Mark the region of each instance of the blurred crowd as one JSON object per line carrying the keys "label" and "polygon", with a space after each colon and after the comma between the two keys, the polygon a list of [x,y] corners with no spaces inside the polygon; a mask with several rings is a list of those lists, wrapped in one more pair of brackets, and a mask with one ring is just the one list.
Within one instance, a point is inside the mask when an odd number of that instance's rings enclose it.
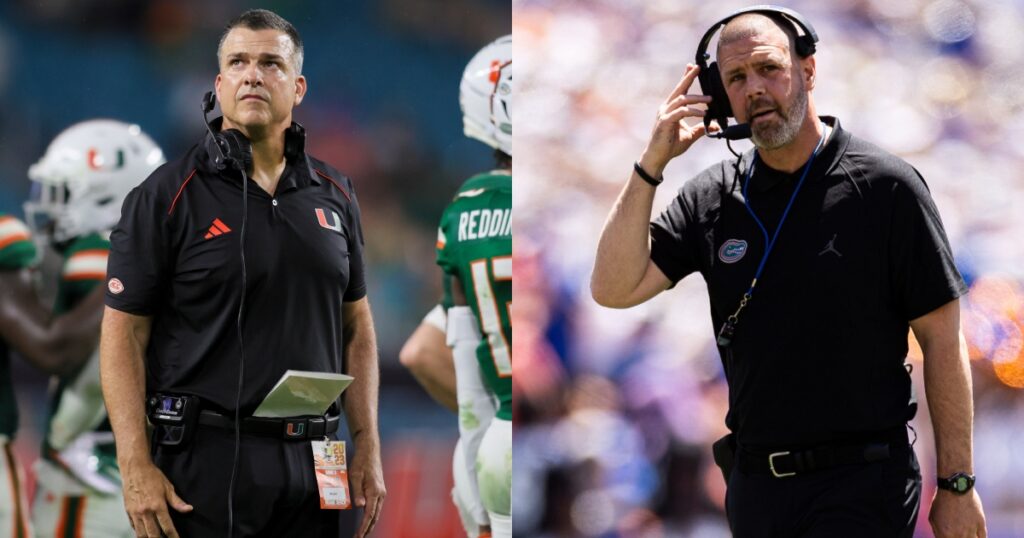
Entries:
{"label": "blurred crowd", "polygon": [[[455,417],[432,403],[397,361],[402,343],[441,296],[440,271],[434,263],[436,230],[442,210],[463,180],[494,165],[491,151],[463,135],[458,99],[459,82],[466,63],[480,47],[511,30],[511,12],[508,0],[450,0],[441,8],[432,0],[406,0],[330,2],[157,0],[17,0],[0,4],[0,99],[7,105],[0,109],[0,212],[20,216],[30,187],[26,172],[58,133],[75,122],[103,116],[137,124],[160,145],[170,160],[178,157],[205,134],[199,102],[217,75],[216,43],[226,23],[246,9],[259,7],[273,10],[296,25],[304,41],[308,94],[294,116],[308,132],[307,151],[352,177],[360,203],[367,253],[369,296],[373,306],[382,366],[381,430],[385,451],[393,450],[395,486],[413,491],[390,502],[394,514],[419,510],[416,499],[431,498],[418,527],[395,518],[382,522],[384,535],[431,536],[457,528],[457,518],[437,525],[422,524],[448,514],[447,481],[428,478],[406,462],[413,448],[420,464],[446,469],[457,434]],[[17,446],[23,462],[30,463],[39,446],[37,430],[46,418],[46,379],[16,359],[13,366],[22,416]]]}
{"label": "blurred crowd", "polygon": [[[599,232],[615,198],[648,140],[657,108],[693,59],[698,40],[712,23],[751,1],[514,0],[517,71],[517,181],[515,191],[515,362],[517,370],[514,505],[518,536],[729,536],[723,510],[724,483],[710,456],[710,444],[724,433],[727,390],[713,337],[704,282],[695,275],[649,303],[623,312],[597,307],[587,287]],[[854,0],[823,2],[796,0],[784,3],[809,19],[819,34],[815,99],[820,113],[837,116],[846,129],[906,159],[924,175],[939,208],[960,269],[972,289],[962,302],[962,322],[970,350],[975,396],[975,470],[991,537],[1024,536],[1024,461],[1014,456],[1024,440],[1024,251],[1024,143],[1024,4],[1018,0]],[[660,212],[687,178],[730,155],[723,142],[703,140],[669,166],[653,206]],[[926,405],[922,407],[913,425],[926,488],[916,536],[932,536],[926,519],[934,485],[934,449]],[[911,351],[917,397],[925,399],[919,351]],[[733,146],[740,152],[750,147],[746,141]]]}

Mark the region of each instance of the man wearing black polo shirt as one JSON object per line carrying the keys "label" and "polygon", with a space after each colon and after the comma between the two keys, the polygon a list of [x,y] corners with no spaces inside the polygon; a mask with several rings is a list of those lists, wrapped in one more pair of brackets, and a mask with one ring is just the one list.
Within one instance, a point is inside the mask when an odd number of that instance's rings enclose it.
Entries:
{"label": "man wearing black polo shirt", "polygon": [[[378,375],[375,338],[364,278],[362,230],[352,181],[304,152],[304,131],[292,121],[292,110],[306,94],[301,40],[293,26],[268,10],[252,10],[231,22],[220,41],[215,89],[224,116],[210,124],[214,132],[237,136],[235,147],[219,148],[211,134],[181,157],[161,167],[127,196],[119,224],[112,234],[101,351],[103,389],[117,443],[127,511],[138,536],[340,536],[339,511],[321,509],[309,438],[333,434],[337,429],[336,415],[296,423],[247,418],[287,369],[348,373],[356,379],[344,395],[344,409],[355,444],[349,467],[352,503],[365,509],[357,536],[368,534],[379,515],[385,493],[376,420]],[[158,427],[151,447],[147,435],[144,403],[164,394],[183,404],[187,432],[177,447],[172,428]],[[247,212],[243,222],[243,181],[248,181]],[[236,410],[240,418],[240,444],[235,433]],[[250,146],[250,157],[235,149]]]}
{"label": "man wearing black polo shirt", "polygon": [[[703,116],[708,96],[686,95],[699,70],[693,64],[660,109],[650,141],[612,211],[601,236],[591,286],[597,303],[621,309],[645,302],[692,272],[700,272],[709,287],[711,314],[729,387],[731,405],[725,421],[734,435],[717,448],[723,462],[736,458],[728,476],[727,515],[736,537],[875,537],[912,535],[920,498],[920,472],[904,426],[916,411],[905,363],[908,328],[913,330],[924,351],[925,381],[936,438],[938,476],[943,478],[972,473],[972,409],[970,376],[966,356],[960,346],[958,297],[966,291],[924,180],[910,165],[843,130],[836,118],[817,116],[812,96],[816,73],[814,53],[796,54],[797,29],[788,19],[756,13],[734,17],[722,28],[717,55],[722,82],[738,122],[750,124],[755,149],[736,160],[715,164],[684,185],[670,206],[650,223],[655,188],[667,163],[708,132],[704,125],[691,126],[683,119]],[[937,536],[985,536],[985,524],[979,497],[962,476],[949,490],[938,491],[929,516]]]}

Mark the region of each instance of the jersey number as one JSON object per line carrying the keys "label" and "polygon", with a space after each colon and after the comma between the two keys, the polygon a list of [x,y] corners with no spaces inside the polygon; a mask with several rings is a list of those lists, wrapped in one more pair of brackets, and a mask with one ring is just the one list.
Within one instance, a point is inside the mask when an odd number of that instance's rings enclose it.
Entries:
{"label": "jersey number", "polygon": [[[491,265],[494,281],[507,281],[512,279],[512,256],[502,256],[493,258],[474,261],[470,263],[474,289],[481,318],[482,329],[488,342],[497,372],[500,377],[508,377],[512,375],[512,369],[510,349],[502,330],[501,320],[496,299],[493,291],[488,273],[488,264]],[[510,303],[506,303],[506,315],[510,315]]]}

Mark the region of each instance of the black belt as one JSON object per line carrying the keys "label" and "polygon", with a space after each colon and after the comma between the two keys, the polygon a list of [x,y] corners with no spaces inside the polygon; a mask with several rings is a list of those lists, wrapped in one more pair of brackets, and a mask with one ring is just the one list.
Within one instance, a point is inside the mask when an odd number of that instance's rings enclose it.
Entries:
{"label": "black belt", "polygon": [[[297,417],[275,418],[245,417],[240,420],[240,432],[262,436],[279,438],[289,440],[301,440],[320,437],[337,432],[339,425],[340,416],[315,416],[311,417]],[[235,425],[233,417],[224,415],[210,410],[202,410],[199,415],[198,424],[233,430]]]}
{"label": "black belt", "polygon": [[906,451],[909,446],[905,426],[879,432],[875,436],[868,435],[863,438],[873,440],[865,442],[829,445],[798,450],[781,450],[769,452],[752,451],[741,446],[738,451],[738,466],[741,471],[748,474],[761,474],[768,473],[777,478],[781,478],[846,465],[883,461],[898,453]]}

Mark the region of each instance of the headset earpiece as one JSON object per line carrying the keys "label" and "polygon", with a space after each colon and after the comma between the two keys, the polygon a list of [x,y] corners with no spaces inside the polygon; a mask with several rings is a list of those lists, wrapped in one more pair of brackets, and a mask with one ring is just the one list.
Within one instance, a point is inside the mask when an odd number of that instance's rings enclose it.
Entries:
{"label": "headset earpiece", "polygon": [[304,127],[300,124],[293,121],[291,125],[285,130],[285,140],[284,153],[287,160],[291,162],[300,157],[304,151],[305,133]]}
{"label": "headset earpiece", "polygon": [[722,82],[717,62],[713,62],[705,68],[703,66],[697,75],[704,95],[711,97],[704,119],[705,127],[710,128],[711,120],[717,120],[720,128],[725,129],[727,118],[733,116],[730,102]]}
{"label": "headset earpiece", "polygon": [[214,91],[209,91],[204,94],[202,102],[202,109],[204,113],[204,119],[206,113],[208,113],[214,109],[216,102],[216,97]]}
{"label": "headset earpiece", "polygon": [[803,35],[797,35],[795,41],[795,52],[800,58],[805,58],[815,53],[818,38],[813,26],[796,11],[784,7],[769,5],[760,5],[739,10],[720,20],[709,28],[699,42],[696,54],[695,63],[701,68],[698,77],[704,94],[712,99],[704,118],[705,127],[709,127],[712,120],[716,121],[722,130],[718,136],[728,139],[749,138],[749,126],[744,126],[743,130],[738,130],[738,126],[728,128],[728,118],[734,116],[717,62],[708,63],[710,56],[707,51],[716,32],[734,18],[747,13],[759,13],[803,31]]}
{"label": "headset earpiece", "polygon": [[228,129],[214,133],[214,138],[217,144],[222,150],[222,155],[215,156],[215,163],[222,169],[232,167],[239,170],[247,172],[252,166],[253,161],[251,144],[245,135],[236,129]]}
{"label": "headset earpiece", "polygon": [[797,37],[795,41],[796,54],[801,58],[806,58],[812,55],[816,52],[816,37],[812,39],[811,35],[805,34]]}

